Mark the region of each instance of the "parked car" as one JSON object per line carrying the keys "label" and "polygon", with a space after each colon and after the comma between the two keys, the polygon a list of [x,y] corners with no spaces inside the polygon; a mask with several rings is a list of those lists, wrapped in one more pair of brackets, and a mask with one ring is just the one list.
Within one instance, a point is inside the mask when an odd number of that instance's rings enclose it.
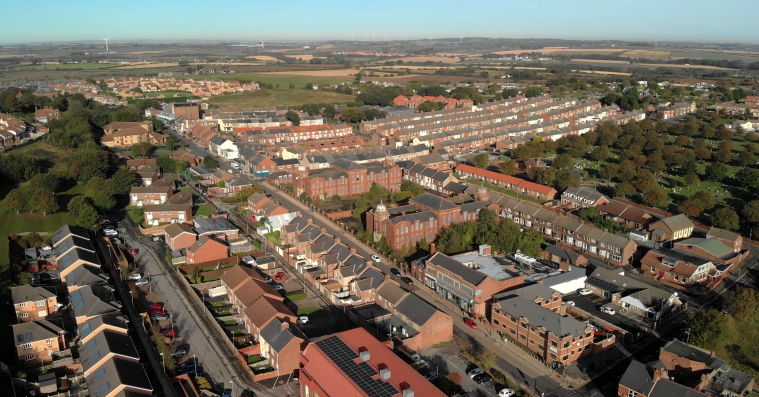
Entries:
{"label": "parked car", "polygon": [[129,251],[130,254],[132,255],[136,255],[138,253],[138,249],[134,248],[131,248]]}
{"label": "parked car", "polygon": [[181,369],[188,368],[200,367],[201,366],[198,362],[197,365],[195,359],[190,359],[179,365],[176,367],[181,370]]}
{"label": "parked car", "polygon": [[284,272],[277,272],[274,279],[276,281],[280,281],[282,280],[284,276]]}
{"label": "parked car", "polygon": [[250,216],[250,219],[255,221],[256,220],[256,216],[255,215],[251,215],[253,216]]}
{"label": "parked car", "polygon": [[402,275],[401,274],[401,272],[396,268],[391,268],[390,271],[393,275],[398,276]]}
{"label": "parked car", "polygon": [[188,353],[187,349],[183,347],[179,347],[181,348],[174,349],[171,354],[173,358],[174,357],[182,357],[187,355]]}
{"label": "parked car", "polygon": [[413,284],[413,280],[411,278],[407,277],[401,277],[401,281],[409,285],[411,285]]}
{"label": "parked car", "polygon": [[161,321],[170,319],[168,314],[157,314],[155,315],[151,315],[151,320],[154,321]]}
{"label": "parked car", "polygon": [[267,283],[272,283],[273,281],[271,277],[267,276],[263,276],[264,281]]}
{"label": "parked car", "polygon": [[515,395],[515,393],[512,389],[508,388],[503,388],[505,389],[501,389],[498,393],[498,397],[511,397]]}
{"label": "parked car", "polygon": [[435,371],[431,371],[423,375],[425,379],[431,382],[435,381],[436,380],[438,376],[436,372]]}
{"label": "parked car", "polygon": [[271,199],[274,197],[270,194],[266,194],[266,197]]}
{"label": "parked car", "polygon": [[111,229],[107,229],[103,231],[103,234],[108,237],[114,237],[118,236],[118,232],[115,230]]}
{"label": "parked car", "polygon": [[141,274],[137,273],[135,273],[129,276],[129,280],[134,280],[132,281],[140,280],[142,278]]}
{"label": "parked car", "polygon": [[476,376],[472,379],[478,384],[483,384],[492,381],[492,377],[488,374],[483,372],[483,373]]}
{"label": "parked car", "polygon": [[601,307],[600,310],[603,313],[610,314],[608,315],[613,315],[615,314],[615,310],[609,307]]}
{"label": "parked car", "polygon": [[214,199],[214,196],[213,195],[209,195],[208,198],[209,199]]}
{"label": "parked car", "polygon": [[107,223],[102,224],[102,228],[105,230],[114,230],[117,228],[109,222]]}
{"label": "parked car", "polygon": [[373,254],[372,253],[371,258],[374,262],[381,262],[381,261],[380,257],[375,254]]}
{"label": "parked car", "polygon": [[471,328],[476,329],[478,328],[478,325],[470,318],[468,318],[464,320],[465,324]]}
{"label": "parked car", "polygon": [[564,303],[570,306],[575,306],[575,302],[571,301],[567,301]]}
{"label": "parked car", "polygon": [[299,316],[298,318],[298,322],[302,324],[305,324],[309,322],[309,320],[308,316],[304,316]]}
{"label": "parked car", "polygon": [[135,286],[142,286],[147,285],[149,284],[149,280],[147,278],[143,278],[139,280],[138,279],[135,283]]}
{"label": "parked car", "polygon": [[156,309],[150,309],[148,312],[150,316],[159,315],[168,315],[168,313],[162,309],[160,308]]}
{"label": "parked car", "polygon": [[166,337],[168,337],[173,338],[177,336],[177,332],[173,329],[168,329],[163,331],[163,335]]}
{"label": "parked car", "polygon": [[275,291],[284,291],[284,287],[282,285],[278,284],[273,284],[272,287]]}
{"label": "parked car", "polygon": [[583,288],[578,291],[579,294],[584,296],[591,295],[592,293],[592,291],[588,289]]}
{"label": "parked car", "polygon": [[147,307],[148,310],[152,310],[156,309],[161,310],[163,309],[163,304],[161,303],[155,303],[157,304],[152,304]]}
{"label": "parked car", "polygon": [[474,368],[470,370],[467,374],[470,378],[473,378],[483,373],[484,373],[484,371],[478,367],[475,366]]}

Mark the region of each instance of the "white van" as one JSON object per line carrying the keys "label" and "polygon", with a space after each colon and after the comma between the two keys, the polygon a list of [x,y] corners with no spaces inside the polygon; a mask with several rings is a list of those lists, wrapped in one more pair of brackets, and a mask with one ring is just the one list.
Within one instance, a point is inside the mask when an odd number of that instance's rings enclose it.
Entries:
{"label": "white van", "polygon": [[240,168],[240,164],[238,162],[234,161],[232,161],[231,164],[232,167],[239,170]]}

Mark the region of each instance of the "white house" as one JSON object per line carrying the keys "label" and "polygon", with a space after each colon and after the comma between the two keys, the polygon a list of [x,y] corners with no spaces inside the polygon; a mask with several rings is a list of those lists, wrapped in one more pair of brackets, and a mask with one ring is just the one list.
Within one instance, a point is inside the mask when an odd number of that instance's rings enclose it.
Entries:
{"label": "white house", "polygon": [[290,223],[297,215],[294,211],[286,214],[276,215],[266,218],[266,226],[268,229],[268,233],[273,233],[277,231],[280,231],[282,227]]}
{"label": "white house", "polygon": [[228,160],[233,160],[239,158],[239,149],[235,143],[227,139],[220,136],[214,136],[209,142],[209,151]]}

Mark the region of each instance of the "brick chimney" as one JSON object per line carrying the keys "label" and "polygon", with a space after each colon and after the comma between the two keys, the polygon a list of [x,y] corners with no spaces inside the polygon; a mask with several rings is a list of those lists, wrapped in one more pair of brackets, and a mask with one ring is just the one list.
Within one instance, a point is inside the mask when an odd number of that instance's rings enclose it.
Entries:
{"label": "brick chimney", "polygon": [[653,376],[653,381],[656,382],[661,379],[667,379],[667,371],[666,367],[661,367],[654,371]]}
{"label": "brick chimney", "polygon": [[313,224],[313,220],[312,219],[308,219],[307,221],[307,225],[311,225]]}
{"label": "brick chimney", "polygon": [[430,243],[430,253],[431,255],[435,254],[436,250],[436,244],[434,243]]}
{"label": "brick chimney", "polygon": [[335,237],[335,243],[336,245],[340,244],[341,240],[339,237]]}
{"label": "brick chimney", "polygon": [[289,329],[290,325],[287,321],[282,321],[281,326],[281,330],[283,331]]}
{"label": "brick chimney", "polygon": [[350,250],[351,254],[355,255],[356,253],[356,249],[355,247],[351,247]]}

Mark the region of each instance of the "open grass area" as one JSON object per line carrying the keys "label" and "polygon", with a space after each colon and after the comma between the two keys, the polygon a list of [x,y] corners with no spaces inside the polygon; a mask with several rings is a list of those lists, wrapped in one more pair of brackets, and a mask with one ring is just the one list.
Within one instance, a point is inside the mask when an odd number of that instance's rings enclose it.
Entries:
{"label": "open grass area", "polygon": [[289,300],[294,302],[297,301],[307,298],[308,295],[304,292],[299,290],[300,291],[292,291],[287,293],[286,296]]}
{"label": "open grass area", "polygon": [[29,65],[14,66],[2,69],[2,71],[7,71],[12,68],[16,71],[45,71],[68,70],[96,70],[113,68],[120,65],[114,64],[58,64],[36,65],[27,64]]}
{"label": "open grass area", "polygon": [[314,70],[313,75],[287,74],[271,73],[273,74],[259,73],[246,73],[224,74],[200,74],[195,76],[195,78],[202,79],[241,80],[263,82],[267,84],[272,83],[275,87],[278,83],[281,88],[287,88],[291,82],[297,89],[302,88],[308,83],[315,85],[328,85],[337,84],[353,80],[353,77],[319,77],[320,70]]}
{"label": "open grass area", "polygon": [[280,84],[280,88],[261,90],[248,93],[233,95],[228,95],[211,98],[207,103],[219,105],[223,108],[243,108],[266,107],[278,105],[281,106],[293,106],[311,103],[325,102],[330,103],[343,103],[355,100],[354,96],[341,94],[333,91],[324,91],[314,90],[308,91],[301,89],[302,85],[295,84],[297,89],[287,89],[289,83]]}
{"label": "open grass area", "polygon": [[195,207],[193,216],[196,217],[207,217],[211,215],[214,211],[212,207],[210,205],[206,204],[202,204],[200,205]]}

